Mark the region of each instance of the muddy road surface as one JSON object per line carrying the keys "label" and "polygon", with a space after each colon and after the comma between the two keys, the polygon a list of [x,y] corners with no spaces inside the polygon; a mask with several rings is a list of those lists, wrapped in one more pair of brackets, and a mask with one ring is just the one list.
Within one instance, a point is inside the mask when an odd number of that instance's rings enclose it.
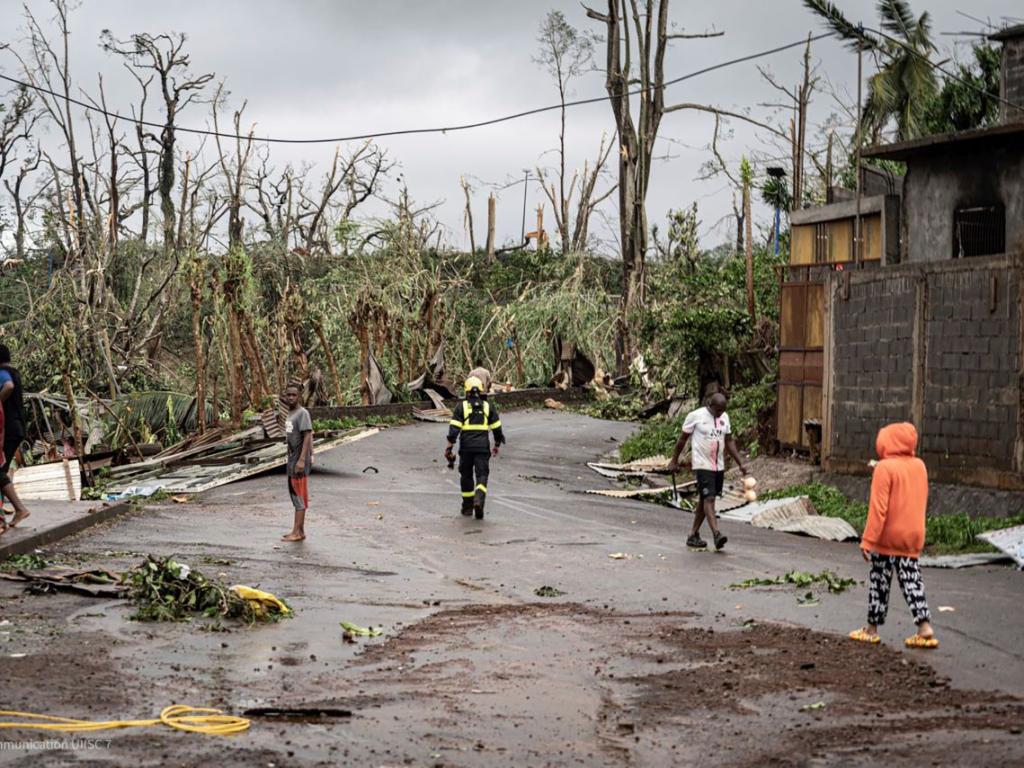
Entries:
{"label": "muddy road surface", "polygon": [[[672,508],[581,494],[608,485],[584,464],[612,450],[631,428],[560,412],[511,412],[503,418],[510,445],[492,464],[486,520],[459,516],[458,476],[442,460],[444,426],[420,424],[396,428],[317,458],[305,543],[284,544],[291,517],[283,474],[274,474],[218,489],[187,504],[160,502],[48,549],[54,560],[125,570],[146,554],[171,555],[206,574],[272,591],[295,607],[295,617],[275,624],[210,631],[209,622],[158,624],[130,621],[130,605],[71,594],[27,595],[21,583],[0,583],[0,708],[93,719],[146,719],[173,703],[218,707],[253,719],[249,732],[217,738],[150,728],[91,733],[94,743],[72,743],[69,735],[0,730],[0,764],[23,766],[406,766],[841,766],[1024,765],[1024,645],[1020,633],[1022,575],[1006,567],[924,572],[941,648],[929,653],[900,647],[913,625],[895,589],[883,645],[867,648],[844,637],[864,620],[866,570],[855,545],[824,542],[724,522],[730,541],[723,553],[692,553],[682,544],[691,517]],[[743,579],[826,568],[859,582],[843,594],[785,588],[729,589]],[[344,640],[340,621],[383,628],[381,637]],[[39,749],[44,738],[66,740]]]}

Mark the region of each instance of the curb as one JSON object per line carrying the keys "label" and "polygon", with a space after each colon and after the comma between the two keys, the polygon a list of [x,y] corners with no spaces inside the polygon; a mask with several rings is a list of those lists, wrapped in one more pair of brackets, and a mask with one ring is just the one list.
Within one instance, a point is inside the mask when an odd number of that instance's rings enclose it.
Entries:
{"label": "curb", "polygon": [[0,538],[0,560],[16,555],[27,554],[36,549],[56,542],[94,526],[121,516],[131,510],[132,506],[129,501],[123,501],[82,514],[63,523],[16,540],[7,542]]}

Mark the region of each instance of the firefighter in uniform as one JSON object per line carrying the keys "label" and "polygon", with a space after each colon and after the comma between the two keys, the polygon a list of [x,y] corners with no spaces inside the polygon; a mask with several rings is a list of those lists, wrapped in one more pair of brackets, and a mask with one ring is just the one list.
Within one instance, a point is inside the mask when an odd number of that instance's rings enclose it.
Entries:
{"label": "firefighter in uniform", "polygon": [[[484,385],[478,378],[471,376],[464,382],[466,397],[456,405],[450,423],[445,454],[450,466],[454,464],[454,444],[459,441],[459,467],[462,502],[461,513],[467,516],[475,514],[476,519],[483,519],[486,496],[490,456],[498,456],[499,448],[505,441],[497,408],[484,397]],[[489,434],[494,431],[494,444],[492,449]]]}

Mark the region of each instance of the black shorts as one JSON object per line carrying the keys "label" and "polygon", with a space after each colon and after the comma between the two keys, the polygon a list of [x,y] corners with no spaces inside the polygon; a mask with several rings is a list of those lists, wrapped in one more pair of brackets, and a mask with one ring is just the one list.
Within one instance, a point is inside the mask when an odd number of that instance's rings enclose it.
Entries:
{"label": "black shorts", "polygon": [[699,497],[705,499],[716,497],[720,497],[723,495],[725,471],[695,470],[695,475]]}

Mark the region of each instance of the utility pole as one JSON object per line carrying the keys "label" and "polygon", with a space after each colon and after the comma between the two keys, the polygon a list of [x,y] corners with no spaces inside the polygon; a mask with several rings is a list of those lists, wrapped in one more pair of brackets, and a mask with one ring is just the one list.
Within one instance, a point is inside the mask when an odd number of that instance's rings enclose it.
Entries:
{"label": "utility pole", "polygon": [[[776,166],[766,168],[767,173],[770,178],[774,179],[779,189],[780,194],[776,194],[775,207],[774,234],[774,255],[778,256],[780,248],[779,241],[780,233],[781,217],[780,198],[784,183],[783,179],[786,175],[785,168]],[[796,185],[796,179],[794,179],[794,188]]]}
{"label": "utility pole", "polygon": [[862,63],[863,41],[863,25],[859,24],[857,81],[857,115],[856,138],[856,210],[854,234],[854,260],[858,269],[862,266],[861,231],[861,199],[862,195],[861,166],[862,122]]}
{"label": "utility pole", "polygon": [[526,209],[527,195],[529,175],[529,169],[524,169],[524,190],[522,214],[522,224],[521,228],[522,236],[522,241],[525,245],[526,239],[525,225]]}

